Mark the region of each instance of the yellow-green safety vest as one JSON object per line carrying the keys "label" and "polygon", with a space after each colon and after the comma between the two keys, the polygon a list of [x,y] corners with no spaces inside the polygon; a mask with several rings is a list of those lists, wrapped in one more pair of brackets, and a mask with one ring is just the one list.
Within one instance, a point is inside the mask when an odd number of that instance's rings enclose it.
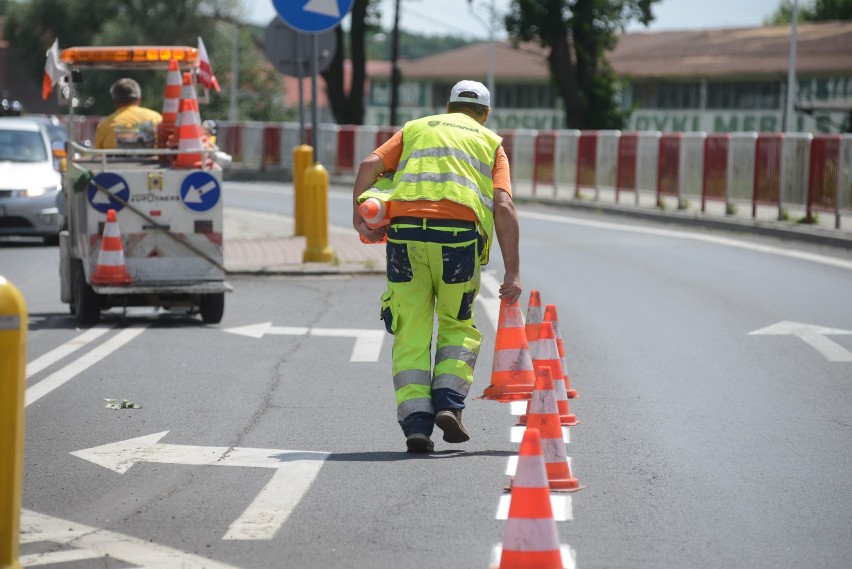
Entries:
{"label": "yellow-green safety vest", "polygon": [[464,113],[452,113],[425,117],[406,123],[403,129],[403,152],[390,189],[376,192],[372,188],[360,196],[359,200],[371,197],[395,201],[438,200],[447,199],[471,208],[477,217],[485,241],[481,257],[481,264],[487,264],[493,236],[494,191],[492,177],[497,151],[503,139]]}

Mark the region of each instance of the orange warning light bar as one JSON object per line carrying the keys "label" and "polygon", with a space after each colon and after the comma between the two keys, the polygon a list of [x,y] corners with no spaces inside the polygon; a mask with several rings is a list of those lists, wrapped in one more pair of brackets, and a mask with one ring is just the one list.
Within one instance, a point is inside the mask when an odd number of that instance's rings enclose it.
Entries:
{"label": "orange warning light bar", "polygon": [[185,46],[95,46],[91,47],[73,47],[62,50],[59,57],[63,63],[74,66],[103,66],[107,67],[134,66],[144,66],[152,64],[167,64],[173,58],[181,64],[186,65],[194,64],[197,58],[197,49]]}

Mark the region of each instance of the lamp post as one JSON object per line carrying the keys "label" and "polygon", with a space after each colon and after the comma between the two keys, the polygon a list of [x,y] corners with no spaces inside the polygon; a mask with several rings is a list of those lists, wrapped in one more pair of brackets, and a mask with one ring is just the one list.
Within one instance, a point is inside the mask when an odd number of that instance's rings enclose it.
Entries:
{"label": "lamp post", "polygon": [[400,0],[395,0],[395,7],[394,26],[392,31],[391,54],[392,65],[391,76],[391,81],[390,124],[391,128],[397,125],[397,114],[399,102],[399,88],[401,81],[401,74],[398,63],[399,53],[399,30]]}
{"label": "lamp post", "polygon": [[793,132],[795,123],[794,108],[796,93],[796,68],[797,46],[797,32],[798,0],[793,0],[792,5],[791,33],[789,63],[787,81],[786,98],[785,121],[784,128],[785,132]]}
{"label": "lamp post", "polygon": [[488,6],[489,16],[487,21],[473,11],[473,0],[468,0],[469,10],[470,14],[482,23],[487,29],[489,36],[488,67],[487,74],[487,86],[491,94],[492,101],[496,101],[495,84],[495,65],[496,55],[495,32],[495,22],[497,14],[496,9],[496,0],[490,0],[490,6]]}

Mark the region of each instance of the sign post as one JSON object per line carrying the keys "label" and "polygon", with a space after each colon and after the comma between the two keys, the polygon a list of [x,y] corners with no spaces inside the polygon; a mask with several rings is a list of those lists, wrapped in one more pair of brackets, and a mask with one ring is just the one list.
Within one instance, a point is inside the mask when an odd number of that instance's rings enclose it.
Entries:
{"label": "sign post", "polygon": [[[313,129],[314,165],[301,172],[294,172],[294,190],[296,215],[295,224],[297,228],[304,225],[304,233],[307,238],[307,245],[303,255],[303,262],[330,262],[333,258],[333,252],[328,245],[328,172],[319,162],[320,145],[318,111],[318,97],[317,78],[320,68],[320,34],[336,27],[350,10],[354,0],[273,0],[273,5],[281,20],[296,31],[312,35],[312,117]],[[301,73],[302,58],[298,57],[298,69]],[[298,212],[300,203],[304,204],[302,214]],[[333,58],[335,50],[328,50]],[[294,155],[294,171],[297,167]]]}

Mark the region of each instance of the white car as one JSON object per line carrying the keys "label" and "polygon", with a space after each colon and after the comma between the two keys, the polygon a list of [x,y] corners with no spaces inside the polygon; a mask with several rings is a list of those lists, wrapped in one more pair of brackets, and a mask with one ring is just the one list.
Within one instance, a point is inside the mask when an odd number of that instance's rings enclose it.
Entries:
{"label": "white car", "polygon": [[42,236],[47,244],[58,243],[58,235],[65,217],[57,210],[56,201],[62,183],[57,161],[52,153],[52,140],[62,140],[63,130],[46,118],[6,117],[0,119],[0,235]]}

